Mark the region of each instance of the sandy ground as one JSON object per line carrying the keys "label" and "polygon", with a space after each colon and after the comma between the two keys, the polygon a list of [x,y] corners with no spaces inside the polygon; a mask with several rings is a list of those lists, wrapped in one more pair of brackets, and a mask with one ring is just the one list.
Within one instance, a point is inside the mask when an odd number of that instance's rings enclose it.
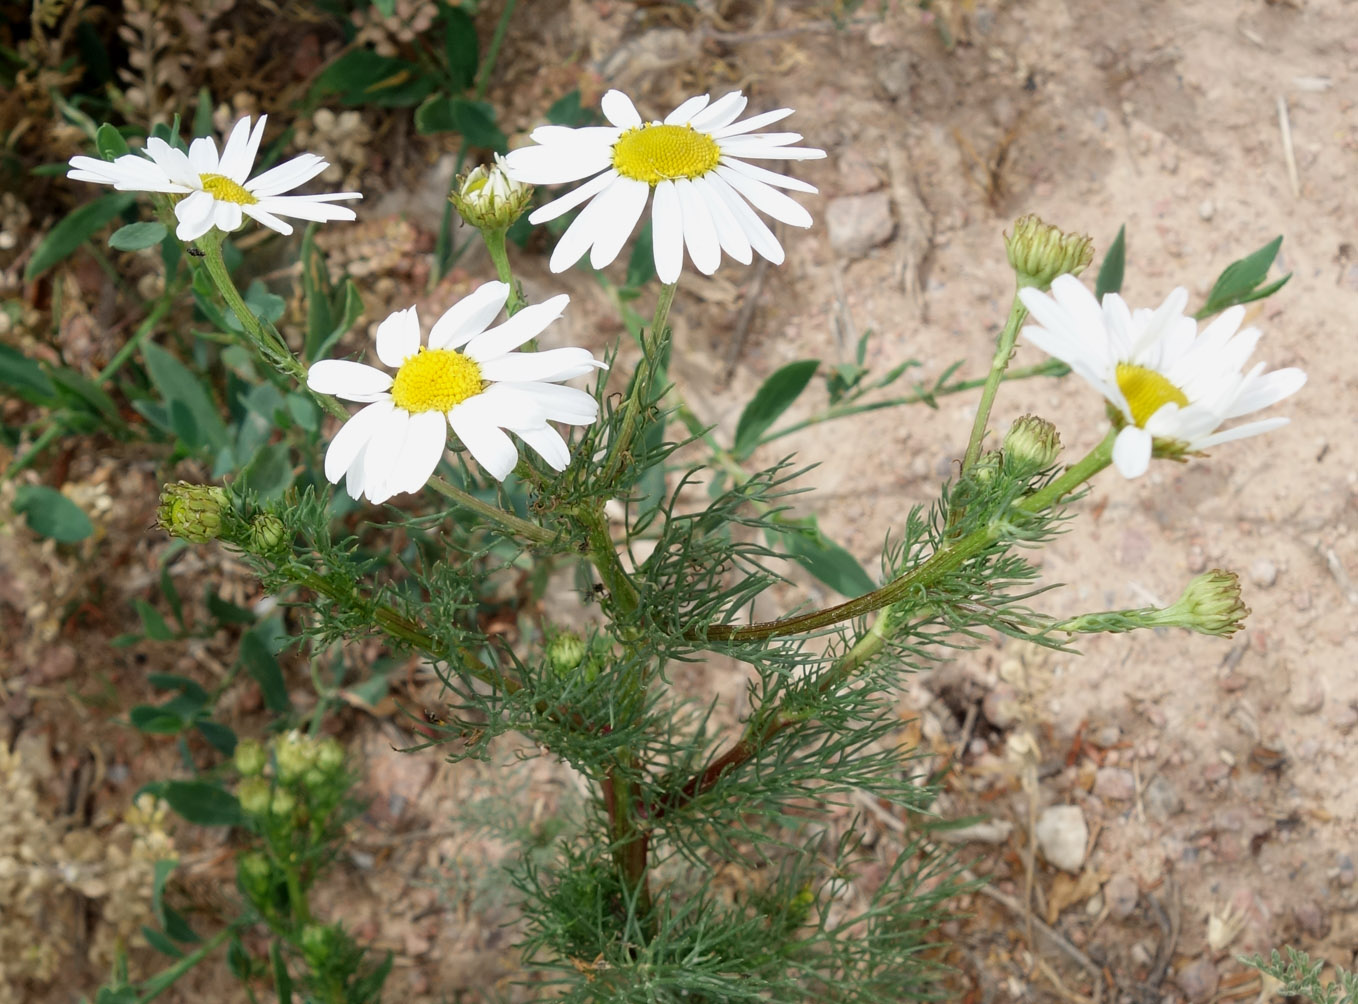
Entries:
{"label": "sandy ground", "polygon": [[[1122,4],[1108,0],[958,5],[869,4],[842,28],[826,19],[828,4],[699,4],[700,14],[579,0],[542,9],[532,37],[508,42],[505,86],[526,129],[544,106],[523,82],[535,74],[548,102],[574,85],[629,87],[643,113],[662,114],[689,93],[745,88],[755,108],[796,107],[791,125],[831,155],[797,172],[820,187],[813,231],[784,233],[788,263],[762,273],[727,263],[711,281],[686,275],[675,310],[678,381],[699,412],[730,434],[744,402],[767,374],[791,359],[849,360],[859,332],[874,330],[870,360],[879,373],[909,357],[925,383],[961,358],[964,376],[984,371],[1013,286],[999,234],[1025,211],[1107,244],[1125,221],[1129,248],[1124,294],[1135,305],[1157,305],[1175,284],[1201,298],[1223,266],[1280,233],[1291,283],[1251,317],[1266,332],[1257,358],[1309,370],[1307,388],[1280,408],[1293,425],[1180,467],[1161,462],[1136,482],[1106,472],[1080,506],[1072,531],[1042,552],[1048,611],[1059,614],[1172,601],[1193,573],[1216,566],[1240,571],[1253,616],[1231,642],[1165,633],[1088,639],[1079,657],[996,643],[913,679],[900,705],[930,749],[960,758],[939,813],[993,817],[962,855],[1000,893],[958,903],[955,999],[975,1002],[1255,1000],[1264,988],[1233,957],[1290,943],[1352,968],[1358,936],[1358,696],[1354,521],[1353,379],[1346,371],[1358,301],[1357,205],[1351,180],[1358,165],[1358,5],[1342,0]],[[390,1000],[491,999],[515,974],[513,915],[493,865],[506,848],[469,830],[483,799],[521,790],[527,823],[578,797],[577,782],[549,763],[447,766],[391,752],[410,738],[398,721],[365,725],[353,745],[365,753],[373,802],[351,861],[321,903],[397,954]],[[779,442],[822,465],[809,479],[823,527],[875,569],[881,541],[912,505],[931,501],[963,449],[976,398],[965,393],[922,407],[862,415]],[[996,428],[1030,410],[1055,422],[1072,454],[1091,447],[1103,432],[1102,402],[1075,379],[1009,385],[995,407]],[[1031,871],[1033,913],[1058,933],[1028,943],[1023,912],[1031,822],[1049,805],[1080,806],[1090,834],[1079,872],[1065,874],[1038,859]],[[585,338],[609,308],[583,272],[552,278],[541,261],[524,268],[529,290],[571,291]],[[18,737],[34,761],[51,756],[53,777],[84,757],[71,733],[51,725]],[[224,854],[200,846],[185,858],[191,893],[223,880]],[[739,713],[739,669],[716,663],[680,682],[731,695],[731,716]],[[114,495],[155,497],[149,464],[107,478]],[[120,589],[148,596],[156,560],[141,546]],[[37,666],[35,699],[57,697],[60,667]],[[148,754],[124,734],[109,753],[120,763]],[[811,582],[776,602],[831,599]],[[751,295],[756,307],[738,344],[735,314]],[[132,787],[125,777],[102,796],[111,806]],[[869,811],[869,823],[890,837],[894,821]],[[1041,361],[1023,346],[1015,365]]]}

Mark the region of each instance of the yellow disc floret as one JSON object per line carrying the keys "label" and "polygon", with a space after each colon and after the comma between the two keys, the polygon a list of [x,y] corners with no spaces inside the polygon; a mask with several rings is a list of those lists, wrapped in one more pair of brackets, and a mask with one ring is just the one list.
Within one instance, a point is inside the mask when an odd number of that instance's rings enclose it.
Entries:
{"label": "yellow disc floret", "polygon": [[260,200],[242,186],[224,175],[207,173],[200,175],[200,181],[204,190],[213,196],[215,200],[243,205],[254,205]]}
{"label": "yellow disc floret", "polygon": [[1165,404],[1173,403],[1184,409],[1189,403],[1187,396],[1162,374],[1154,370],[1128,363],[1118,363],[1116,370],[1117,384],[1126,399],[1136,426],[1141,427]]}
{"label": "yellow disc floret", "polygon": [[702,176],[714,169],[720,160],[721,150],[713,138],[688,126],[649,124],[625,130],[613,147],[613,166],[622,176],[645,182],[653,187],[661,181]]}
{"label": "yellow disc floret", "polygon": [[480,393],[484,388],[478,363],[456,350],[427,350],[421,347],[417,354],[406,359],[397,372],[391,391],[393,401],[399,407],[411,413],[430,411],[447,412],[456,405]]}

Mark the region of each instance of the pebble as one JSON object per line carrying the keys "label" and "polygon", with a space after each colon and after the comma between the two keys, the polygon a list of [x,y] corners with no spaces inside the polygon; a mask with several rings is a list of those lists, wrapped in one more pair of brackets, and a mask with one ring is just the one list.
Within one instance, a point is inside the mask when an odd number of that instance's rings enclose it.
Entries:
{"label": "pebble", "polygon": [[1308,900],[1294,907],[1293,914],[1300,930],[1310,937],[1318,940],[1327,936],[1331,929],[1330,919],[1323,909],[1316,903]]}
{"label": "pebble", "polygon": [[1074,805],[1061,805],[1044,808],[1035,827],[1035,835],[1039,846],[1046,860],[1056,867],[1072,873],[1078,873],[1084,863],[1089,833],[1081,808]]}
{"label": "pebble", "polygon": [[997,729],[1008,730],[1020,721],[1021,707],[1017,690],[1009,684],[1000,683],[983,698],[982,711],[987,721]]}
{"label": "pebble", "polygon": [[1253,583],[1261,588],[1268,588],[1274,585],[1278,576],[1278,567],[1273,561],[1267,558],[1259,558],[1252,563],[1250,569],[1250,576]]}
{"label": "pebble", "polygon": [[1093,787],[1093,793],[1101,798],[1124,801],[1132,799],[1135,795],[1136,789],[1135,779],[1131,771],[1124,768],[1110,767],[1102,767],[1097,772]]}
{"label": "pebble", "polygon": [[1106,898],[1111,916],[1119,920],[1126,919],[1135,910],[1139,897],[1139,885],[1130,874],[1124,872],[1114,875],[1105,885],[1103,891]]}
{"label": "pebble", "polygon": [[1155,820],[1164,820],[1182,811],[1184,807],[1183,799],[1170,781],[1161,775],[1155,775],[1147,785],[1143,797],[1143,801],[1148,815]]}
{"label": "pebble", "polygon": [[1220,977],[1216,967],[1210,958],[1202,957],[1186,966],[1175,975],[1174,982],[1190,1002],[1203,1002],[1212,998],[1218,988]]}
{"label": "pebble", "polygon": [[1325,699],[1325,692],[1322,684],[1317,679],[1300,676],[1293,679],[1289,693],[1289,703],[1293,711],[1300,715],[1309,715],[1318,712],[1323,706]]}
{"label": "pebble", "polygon": [[871,249],[883,244],[891,238],[895,230],[889,195],[885,191],[866,194],[847,196],[827,200],[825,214],[830,241],[835,250],[850,260],[864,257]]}
{"label": "pebble", "polygon": [[1210,200],[1205,200],[1198,205],[1198,213],[1201,219],[1205,221],[1209,221],[1213,218],[1215,211],[1214,203]]}

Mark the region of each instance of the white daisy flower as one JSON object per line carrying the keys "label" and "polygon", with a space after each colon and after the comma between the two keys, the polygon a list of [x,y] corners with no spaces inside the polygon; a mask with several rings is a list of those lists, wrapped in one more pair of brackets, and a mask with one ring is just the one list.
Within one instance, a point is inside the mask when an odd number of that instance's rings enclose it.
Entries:
{"label": "white daisy flower", "polygon": [[303,154],[249,179],[268,116],[261,115],[252,130],[249,115],[235,124],[219,157],[214,139],[205,136],[192,141],[187,154],[155,136],[148,139],[143,154],[127,154],[110,161],[84,156],[72,157],[67,178],[114,186],[117,190],[167,193],[186,196],[173,206],[179,223],[175,235],[182,241],[196,240],[214,227],[228,233],[241,227],[245,215],[286,236],[294,229],[279,216],[315,221],[354,220],[354,210],[329,204],[337,200],[362,198],[361,193],[349,192],[315,195],[282,195],[323,172],[330,164],[315,154]]}
{"label": "white daisy flower", "polygon": [[1255,327],[1238,330],[1245,312],[1243,305],[1226,309],[1199,333],[1195,319],[1183,313],[1189,295],[1183,287],[1176,288],[1158,309],[1130,310],[1119,294],[1106,294],[1101,306],[1092,293],[1076,278],[1066,274],[1052,281],[1050,297],[1034,288],[1021,289],[1020,298],[1040,326],[1026,326],[1021,334],[1039,348],[1066,363],[1104,396],[1123,422],[1113,448],[1113,463],[1127,479],[1146,472],[1155,440],[1169,441],[1175,453],[1199,451],[1222,443],[1267,432],[1287,424],[1288,418],[1264,419],[1217,431],[1224,422],[1264,409],[1296,392],[1306,381],[1305,373],[1295,367],[1264,373],[1264,362],[1242,371],[1261,334]]}
{"label": "white daisy flower", "polygon": [[777,265],[785,259],[781,245],[754,209],[793,226],[810,227],[812,220],[807,210],[778,189],[816,193],[814,186],[751,164],[750,160],[806,160],[826,157],[823,150],[791,146],[803,138],[797,133],[753,133],[793,113],[791,108],[779,109],[736,122],[748,102],[741,92],[732,92],[710,104],[706,93],[686,100],[661,122],[644,123],[630,99],[617,89],[604,94],[601,108],[610,126],[573,128],[543,125],[530,135],[538,145],[513,151],[506,157],[506,168],[517,181],[548,186],[590,178],[570,193],[536,210],[529,218],[534,225],[551,220],[584,203],[589,203],[560,238],[549,262],[552,272],[564,271],[589,251],[591,267],[603,268],[615,259],[643,213],[652,191],[652,229],[656,272],[662,282],[673,283],[679,278],[685,246],[696,269],[705,274],[716,272],[722,252],[747,265],[755,252]]}
{"label": "white daisy flower", "polygon": [[566,442],[548,422],[585,426],[596,421],[597,401],[585,391],[557,384],[605,367],[584,348],[562,348],[533,352],[514,352],[560,316],[569,299],[565,294],[522,309],[498,327],[485,330],[507,302],[509,285],[489,281],[455,304],[434,323],[425,348],[415,307],[394,312],[378,326],[375,336],[377,357],[396,374],[353,361],[325,360],[310,366],[307,383],[311,389],[368,405],[345,422],[329,446],[325,460],[325,477],[335,485],[344,477],[349,495],[379,504],[397,493],[418,491],[433,474],[444,452],[449,425],[483,469],[500,481],[507,477],[518,461],[518,450],[505,431],[513,432],[560,472],[571,460]]}

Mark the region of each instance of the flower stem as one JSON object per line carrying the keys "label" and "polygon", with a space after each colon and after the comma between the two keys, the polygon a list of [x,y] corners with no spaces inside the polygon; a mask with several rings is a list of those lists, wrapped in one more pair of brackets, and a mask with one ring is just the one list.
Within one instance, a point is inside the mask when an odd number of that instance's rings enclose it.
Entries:
{"label": "flower stem", "polygon": [[[872,592],[829,608],[747,626],[714,625],[707,628],[705,639],[717,642],[743,642],[803,633],[857,618],[897,602],[913,590],[927,589],[998,540],[1005,531],[1004,519],[995,519],[963,536],[950,541],[927,560],[891,582]],[[1103,441],[1086,456],[1042,489],[1014,503],[1012,509],[1020,513],[1035,514],[1052,506],[1111,463],[1112,448],[1116,433],[1111,430]],[[694,638],[702,636],[695,631]]]}
{"label": "flower stem", "polygon": [[484,242],[495,266],[499,280],[507,284],[509,288],[506,310],[508,315],[512,316],[525,305],[519,286],[513,276],[506,248],[506,231],[502,229],[481,231]]}
{"label": "flower stem", "polygon": [[481,500],[467,492],[454,486],[443,478],[436,475],[430,478],[427,485],[464,508],[468,509],[516,537],[540,545],[552,544],[558,535],[548,529],[514,515]]}
{"label": "flower stem", "polygon": [[971,469],[979,458],[994,399],[1005,372],[1012,357],[1015,343],[1020,326],[1028,312],[1015,292],[1009,317],[998,339],[990,370],[985,381],[962,467],[963,475]]}
{"label": "flower stem", "polygon": [[658,361],[655,357],[660,352],[667,321],[678,282],[663,285],[657,303],[650,330],[642,336],[643,356],[635,372],[616,438],[610,445],[608,461],[601,475],[600,484],[610,485],[627,461],[632,441],[635,436],[643,398],[648,394]]}

